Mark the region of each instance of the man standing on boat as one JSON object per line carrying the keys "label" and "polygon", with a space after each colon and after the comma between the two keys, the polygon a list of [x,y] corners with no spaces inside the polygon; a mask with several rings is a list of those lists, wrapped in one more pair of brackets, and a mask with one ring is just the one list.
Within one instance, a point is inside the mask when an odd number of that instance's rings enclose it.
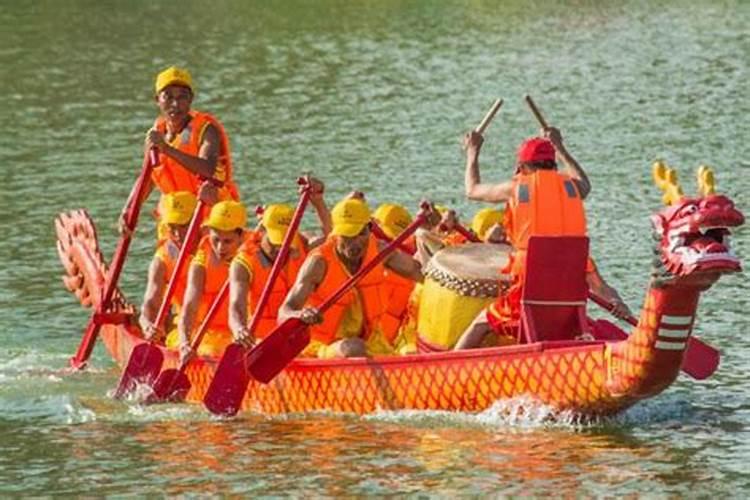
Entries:
{"label": "man standing on boat", "polygon": [[314,325],[311,329],[311,342],[302,355],[323,358],[340,358],[393,353],[393,346],[388,339],[394,338],[402,319],[391,314],[387,285],[387,268],[412,281],[422,281],[421,265],[410,256],[399,251],[395,251],[369,273],[326,312],[323,318],[316,308],[366,262],[370,261],[379,251],[379,244],[370,231],[371,214],[368,205],[362,199],[349,197],[338,203],[332,211],[333,228],[331,234],[321,246],[312,251],[303,264],[296,281],[288,294],[278,315],[281,322],[291,317],[297,317],[309,325]]}
{"label": "man standing on boat", "polygon": [[[508,269],[511,274],[513,283],[507,293],[500,296],[497,301],[479,315],[463,335],[457,344],[455,349],[476,348],[490,330],[503,335],[503,325],[517,323],[520,306],[520,295],[524,277],[526,249],[530,235],[585,236],[587,232],[585,212],[583,201],[589,194],[591,187],[586,173],[565,147],[560,131],[552,126],[542,129],[541,137],[533,137],[523,142],[519,148],[515,175],[509,180],[496,184],[481,184],[479,169],[479,154],[483,141],[482,135],[473,130],[464,136],[463,145],[466,152],[465,191],[468,199],[493,203],[506,203],[505,222],[508,237],[514,249]],[[618,293],[603,280],[590,259],[587,269],[587,280],[592,289],[616,305],[614,311],[617,316],[631,313]],[[564,172],[559,172],[557,168],[558,159],[564,166]]]}
{"label": "man standing on boat", "polygon": [[[146,199],[156,185],[162,195],[180,191],[191,192],[210,205],[223,200],[239,200],[239,193],[232,177],[232,165],[228,137],[221,123],[210,114],[191,109],[194,93],[194,87],[191,75],[187,70],[173,66],[158,74],[155,84],[155,101],[160,113],[153,126],[146,134],[145,149],[158,148],[159,163],[154,169],[145,195]],[[120,231],[125,232],[124,211],[120,218]],[[164,237],[165,228],[160,224],[160,240]],[[161,198],[159,213],[163,212]],[[212,182],[204,184],[205,179]]]}

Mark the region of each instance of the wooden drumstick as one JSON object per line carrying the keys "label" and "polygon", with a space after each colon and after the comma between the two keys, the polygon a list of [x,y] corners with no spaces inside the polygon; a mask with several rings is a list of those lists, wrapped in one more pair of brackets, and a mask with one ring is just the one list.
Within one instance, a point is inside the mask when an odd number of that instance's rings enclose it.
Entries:
{"label": "wooden drumstick", "polygon": [[527,104],[542,128],[547,129],[548,125],[545,119],[542,115],[540,111],[532,99],[530,95],[527,94],[525,97],[525,100]]}
{"label": "wooden drumstick", "polygon": [[475,132],[476,132],[482,135],[499,110],[503,103],[503,99],[497,99],[482,120],[479,125],[475,128]]}

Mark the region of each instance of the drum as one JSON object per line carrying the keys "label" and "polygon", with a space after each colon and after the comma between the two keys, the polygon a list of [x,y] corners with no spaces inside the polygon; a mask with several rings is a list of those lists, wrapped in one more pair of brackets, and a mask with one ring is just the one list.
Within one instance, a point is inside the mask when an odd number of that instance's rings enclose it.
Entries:
{"label": "drum", "polygon": [[463,245],[442,249],[431,258],[425,269],[425,279],[420,297],[417,327],[420,351],[436,351],[452,349],[462,334],[481,310],[493,302],[510,281],[510,276],[500,273],[508,264],[511,247],[502,244],[469,243]]}

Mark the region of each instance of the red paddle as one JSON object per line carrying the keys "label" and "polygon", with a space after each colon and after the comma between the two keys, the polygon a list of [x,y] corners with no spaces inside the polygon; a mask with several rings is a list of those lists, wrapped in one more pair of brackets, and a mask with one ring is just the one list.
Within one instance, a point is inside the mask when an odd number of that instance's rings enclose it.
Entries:
{"label": "red paddle", "polygon": [[[688,340],[683,362],[682,369],[685,373],[698,380],[706,379],[715,372],[718,367],[720,359],[719,351],[695,337],[691,336]],[[623,340],[627,338],[628,334],[607,320],[600,319],[596,321],[593,331],[600,340]],[[593,292],[589,290],[589,298],[594,302],[609,312],[613,311],[614,305]],[[634,327],[638,325],[638,320],[631,315],[623,319]]]}
{"label": "red paddle", "polygon": [[[222,392],[212,392],[210,387],[204,399],[204,405],[214,414],[229,416],[236,414],[240,407],[246,391],[250,376],[263,383],[268,383],[294,359],[308,344],[310,340],[308,325],[297,318],[289,318],[279,325],[262,341],[248,353],[241,351],[234,345],[229,346],[222,359],[222,364],[226,363],[226,370],[217,369],[212,386],[221,376]],[[370,261],[363,266],[318,307],[318,311],[322,314],[335,303],[353,286],[408,238],[424,221],[428,215],[429,205],[423,204],[422,209],[413,222],[396,238],[385,247]]]}
{"label": "red paddle", "polygon": [[[134,389],[137,383],[151,384],[160,373],[163,362],[163,355],[160,348],[152,340],[138,345],[132,350],[127,364],[122,374],[114,395],[118,399]],[[199,200],[195,209],[186,235],[184,239],[176,262],[154,324],[160,327],[164,323],[177,285],[178,277],[185,265],[199,230],[205,203]]]}
{"label": "red paddle", "polygon": [[[155,382],[151,393],[145,402],[150,403],[155,403],[167,401],[174,402],[180,402],[184,400],[191,387],[191,383],[184,372],[190,360],[190,356],[180,363],[177,369],[168,369],[161,372]],[[229,291],[229,279],[227,279],[214,300],[199,328],[191,345],[192,354],[196,353],[208,328],[208,326],[224,303]]]}
{"label": "red paddle", "polygon": [[[388,242],[393,241],[384,231],[373,218],[370,223],[370,228],[374,237],[383,241]],[[406,245],[402,244],[403,245],[399,245],[398,249],[410,255],[414,254]]]}
{"label": "red paddle", "polygon": [[[247,355],[247,369],[254,378],[263,383],[268,383],[290,362],[304,349],[309,342],[309,335],[308,326],[297,318],[290,318],[282,323],[265,339]],[[333,305],[360,280],[391,253],[417,229],[425,220],[429,212],[429,205],[423,204],[422,209],[415,219],[398,237],[393,240],[372,259],[363,266],[318,307],[318,311],[322,314]]]}
{"label": "red paddle", "polygon": [[[226,348],[203,400],[207,409],[215,414],[232,415],[236,414],[240,406],[249,381],[249,376],[245,368],[244,359],[249,349],[238,343],[232,343]],[[310,190],[305,179],[298,179],[298,184],[305,186],[279,251],[264,287],[248,327],[251,334],[255,332],[272,290],[276,279],[285,264],[290,248],[300,224],[310,197]]]}
{"label": "red paddle", "polygon": [[125,216],[125,221],[128,231],[122,235],[119,241],[106,279],[106,283],[99,306],[93,313],[90,319],[81,342],[76,353],[70,360],[70,367],[75,370],[82,369],[86,364],[90,356],[102,324],[97,318],[105,317],[105,313],[109,312],[112,300],[129,248],[137,223],[144,196],[153,168],[158,162],[158,157],[155,150],[151,149],[145,154],[140,174],[135,184],[127,203],[127,210]]}

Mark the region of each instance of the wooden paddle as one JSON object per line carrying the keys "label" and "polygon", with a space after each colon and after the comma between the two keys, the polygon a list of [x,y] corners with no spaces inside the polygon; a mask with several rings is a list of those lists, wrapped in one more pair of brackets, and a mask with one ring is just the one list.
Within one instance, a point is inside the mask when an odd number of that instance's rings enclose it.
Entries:
{"label": "wooden paddle", "polygon": [[[681,370],[696,380],[702,380],[707,378],[715,372],[720,362],[720,352],[696,337],[692,336],[688,339]],[[623,340],[629,337],[627,333],[608,321],[600,319],[595,322],[594,332],[600,340]],[[612,313],[615,305],[589,290],[589,298],[604,309]],[[638,327],[638,320],[632,316],[627,316],[624,320],[632,326]]]}
{"label": "wooden paddle", "polygon": [[[214,414],[233,415],[239,410],[246,389],[249,382],[249,375],[246,370],[244,360],[249,349],[238,343],[232,343],[226,349],[218,365],[210,385],[204,397],[204,405]],[[292,243],[295,237],[311,194],[308,182],[304,179],[298,179],[298,183],[304,187],[290,224],[255,309],[248,328],[251,334],[254,334],[270,296],[273,286],[285,263]]]}
{"label": "wooden paddle", "polygon": [[[163,355],[159,346],[153,340],[139,344],[132,350],[127,364],[124,369],[114,394],[115,399],[119,399],[134,389],[137,383],[152,384],[160,372],[163,362]],[[170,307],[172,298],[176,289],[178,279],[188,259],[194,242],[198,234],[205,204],[202,200],[199,200],[193,213],[186,235],[184,239],[174,268],[171,275],[154,324],[158,327],[163,325]]]}
{"label": "wooden paddle", "polygon": [[76,353],[70,360],[70,367],[75,370],[84,368],[91,354],[100,329],[103,323],[98,318],[105,317],[112,305],[112,301],[137,223],[146,189],[149,184],[152,170],[158,162],[158,156],[155,149],[150,149],[144,156],[141,172],[134,185],[126,205],[127,207],[124,219],[127,230],[121,237],[116,248],[106,280],[101,300],[89,321],[86,329]]}
{"label": "wooden paddle", "polygon": [[185,370],[190,361],[191,357],[196,353],[205,335],[208,330],[208,326],[224,303],[229,292],[229,279],[227,279],[220,290],[210,307],[198,329],[191,345],[191,356],[186,357],[179,365],[177,369],[168,369],[161,372],[153,385],[152,392],[146,399],[146,403],[173,402],[182,402],[191,388],[191,384],[185,372]]}
{"label": "wooden paddle", "polygon": [[[203,404],[214,414],[229,416],[236,414],[240,407],[246,391],[250,376],[263,383],[268,383],[294,359],[308,344],[310,340],[308,325],[297,318],[289,318],[279,325],[261,342],[248,353],[239,350],[233,345],[228,348],[221,362],[226,366],[218,368],[213,382],[221,377],[223,390],[214,392],[209,388]],[[317,308],[321,315],[334,304],[352,287],[407,239],[427,218],[430,208],[428,204],[424,203],[420,212],[412,223],[396,238],[385,247],[370,261],[365,264]]]}

